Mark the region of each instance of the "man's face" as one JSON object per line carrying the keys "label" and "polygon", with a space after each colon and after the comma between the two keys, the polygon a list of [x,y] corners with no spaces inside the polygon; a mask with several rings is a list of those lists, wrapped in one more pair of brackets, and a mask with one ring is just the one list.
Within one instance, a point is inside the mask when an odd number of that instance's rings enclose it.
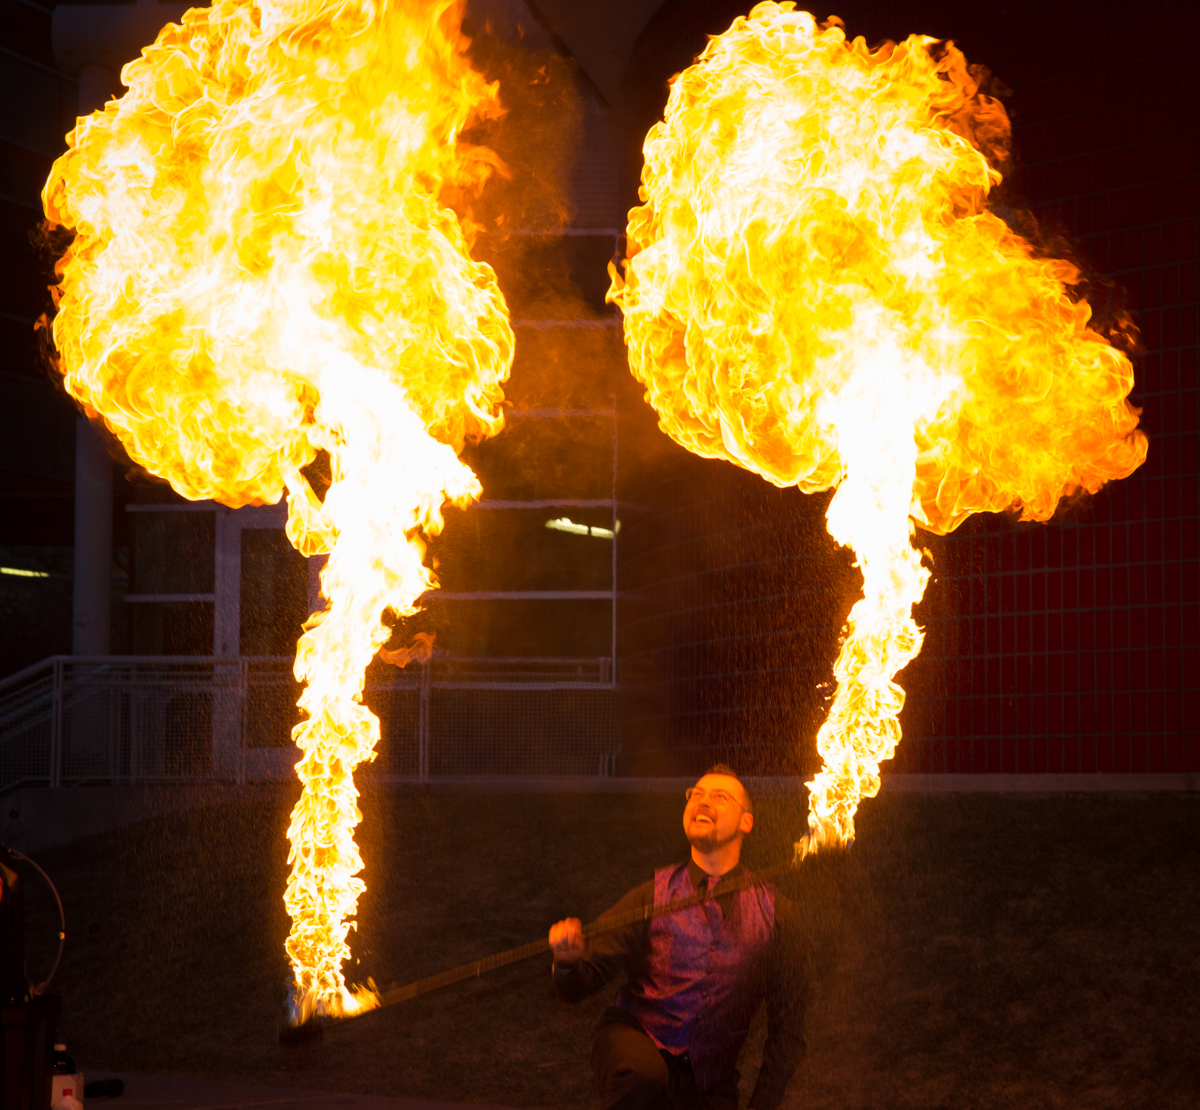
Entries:
{"label": "man's face", "polygon": [[697,783],[691,798],[687,802],[683,816],[683,827],[689,842],[701,852],[713,852],[750,831],[754,816],[744,809],[745,797],[741,784],[737,779],[724,775],[710,774],[702,777]]}

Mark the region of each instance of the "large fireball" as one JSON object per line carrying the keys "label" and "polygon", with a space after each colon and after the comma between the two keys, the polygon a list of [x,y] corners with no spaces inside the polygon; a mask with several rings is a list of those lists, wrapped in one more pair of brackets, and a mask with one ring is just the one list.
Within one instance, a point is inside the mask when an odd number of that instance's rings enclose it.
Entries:
{"label": "large fireball", "polygon": [[673,80],[664,119],[646,136],[640,207],[629,214],[627,267],[609,294],[622,310],[631,366],[668,435],[699,455],[732,461],[777,484],[812,492],[838,487],[827,514],[830,533],[857,553],[865,592],[850,614],[835,674],[839,684],[817,744],[826,764],[812,786],[810,834],[802,849],[852,839],[856,803],[879,790],[878,764],[895,752],[904,693],[893,678],[920,650],[922,635],[911,616],[930,576],[911,540],[915,524],[944,534],[975,512],[1016,509],[1025,520],[1047,520],[1063,497],[1130,474],[1145,458],[1146,442],[1128,400],[1134,377],[1129,359],[1089,327],[1090,307],[1070,291],[1080,275],[1068,262],[1044,257],[986,206],[1008,147],[1009,125],[1002,104],[979,91],[979,74],[953,45],[919,35],[872,51],[833,20],[822,25],[790,4],[763,3],[711,42],[694,64]]}
{"label": "large fireball", "polygon": [[[347,931],[364,883],[352,832],[359,818],[352,770],[373,756],[380,724],[361,703],[364,669],[390,634],[383,614],[412,614],[416,598],[434,584],[421,539],[440,530],[442,505],[478,496],[480,483],[456,454],[467,438],[495,434],[502,424],[497,407],[512,360],[513,338],[493,271],[470,258],[472,224],[461,214],[498,162],[489,151],[460,141],[473,119],[498,113],[497,92],[467,62],[458,4],[352,0],[217,0],[210,9],[193,9],[122,72],[126,95],[78,123],[43,192],[47,218],[76,234],[60,263],[54,336],[67,389],[119,437],[132,458],[189,498],[214,498],[233,507],[289,499],[288,537],[304,555],[330,553],[321,581],[328,608],[310,620],[295,661],[307,718],[295,731],[303,791],[290,825],[292,874],[287,891],[296,1014],[349,1012],[371,1001],[351,994],[342,977]],[[301,473],[319,450],[327,451],[332,482],[322,503]]]}

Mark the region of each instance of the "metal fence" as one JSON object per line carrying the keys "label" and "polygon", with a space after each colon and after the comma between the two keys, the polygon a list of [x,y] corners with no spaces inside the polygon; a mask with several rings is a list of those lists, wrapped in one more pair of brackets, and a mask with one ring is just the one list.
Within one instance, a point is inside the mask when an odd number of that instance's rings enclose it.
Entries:
{"label": "metal fence", "polygon": [[[198,780],[251,781],[290,778],[298,754],[289,737],[300,716],[295,703],[300,690],[287,657],[54,656],[0,683],[0,793],[21,787]],[[381,718],[381,737],[376,760],[362,769],[365,776],[406,782],[467,775],[611,775],[617,744],[615,692],[610,658],[435,658],[402,670],[380,665],[369,670],[363,701]]]}

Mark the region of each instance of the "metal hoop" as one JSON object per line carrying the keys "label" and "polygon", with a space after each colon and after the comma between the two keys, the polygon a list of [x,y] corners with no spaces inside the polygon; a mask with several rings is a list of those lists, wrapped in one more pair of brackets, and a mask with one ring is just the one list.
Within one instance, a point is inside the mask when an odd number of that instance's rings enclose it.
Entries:
{"label": "metal hoop", "polygon": [[14,848],[10,847],[7,849],[20,859],[31,865],[43,878],[49,886],[58,907],[60,919],[59,945],[55,960],[50,972],[46,979],[41,983],[30,987],[31,993],[38,995],[44,995],[59,966],[63,952],[65,941],[65,915],[61,899],[53,882],[43,868],[27,855]]}

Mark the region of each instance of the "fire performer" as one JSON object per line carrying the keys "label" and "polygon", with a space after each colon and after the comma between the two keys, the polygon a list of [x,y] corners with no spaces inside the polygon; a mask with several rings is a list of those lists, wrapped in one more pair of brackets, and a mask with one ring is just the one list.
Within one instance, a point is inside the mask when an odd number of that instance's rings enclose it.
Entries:
{"label": "fire performer", "polygon": [[760,1003],[767,1003],[768,1033],[761,1068],[749,1106],[754,1110],[774,1110],[805,1053],[804,1022],[807,952],[795,907],[770,884],[752,875],[740,862],[743,841],[755,825],[751,795],[731,767],[717,763],[688,791],[682,826],[691,845],[691,859],[656,871],[653,879],[631,890],[605,916],[615,916],[712,892],[711,900],[584,941],[580,919],[568,918],[550,927],[549,942],[554,955],[552,978],[557,996],[574,1003],[598,990],[622,969],[628,980],[599,1021],[592,1038],[592,1066],[604,1107],[625,1110],[735,1110],[738,1104],[738,1056]]}

